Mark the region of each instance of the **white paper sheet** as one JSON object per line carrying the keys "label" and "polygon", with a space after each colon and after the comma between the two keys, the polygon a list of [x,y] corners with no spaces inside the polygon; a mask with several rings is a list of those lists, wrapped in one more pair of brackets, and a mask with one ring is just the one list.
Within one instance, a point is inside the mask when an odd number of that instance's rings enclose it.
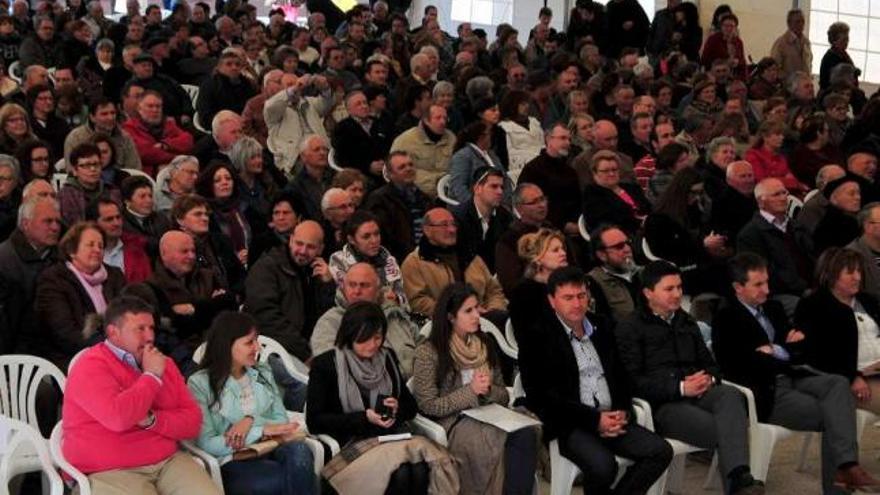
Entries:
{"label": "white paper sheet", "polygon": [[540,425],[540,422],[530,417],[497,404],[490,404],[485,406],[464,410],[463,414],[484,423],[490,424],[499,428],[507,432],[513,432],[528,427]]}

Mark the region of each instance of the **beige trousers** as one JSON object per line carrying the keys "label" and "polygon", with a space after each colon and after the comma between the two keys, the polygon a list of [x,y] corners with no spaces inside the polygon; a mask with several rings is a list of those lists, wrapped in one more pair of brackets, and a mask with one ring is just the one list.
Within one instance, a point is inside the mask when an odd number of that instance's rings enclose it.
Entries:
{"label": "beige trousers", "polygon": [[183,452],[178,452],[166,460],[159,463],[135,468],[114,470],[91,474],[88,477],[93,495],[219,495],[220,491],[205,469],[195,462],[191,455]]}

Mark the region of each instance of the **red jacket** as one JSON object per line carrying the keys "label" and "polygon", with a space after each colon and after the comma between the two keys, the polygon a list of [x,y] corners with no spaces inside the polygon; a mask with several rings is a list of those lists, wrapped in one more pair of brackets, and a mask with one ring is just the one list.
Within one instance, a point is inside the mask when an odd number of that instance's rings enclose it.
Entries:
{"label": "red jacket", "polygon": [[147,252],[148,237],[129,232],[123,232],[122,236],[123,248],[124,273],[127,284],[133,284],[141,282],[149,278],[152,273],[152,264]]}
{"label": "red jacket", "polygon": [[780,153],[773,153],[762,147],[758,148],[753,147],[746,151],[744,159],[752,165],[756,182],[758,182],[769,177],[780,179],[791,194],[798,194],[804,187],[790,170],[786,157]]}
{"label": "red jacket", "polygon": [[[731,57],[728,51],[727,42],[723,39],[723,34],[719,31],[711,35],[707,38],[703,48],[702,57],[702,63],[708,72],[711,67],[715,59],[730,59]],[[744,55],[744,49],[742,41],[738,36],[733,41],[735,54],[734,58],[739,61],[737,66],[732,68],[731,74],[737,79],[745,81],[747,78],[747,62]]]}
{"label": "red jacket", "polygon": [[[142,120],[136,117],[131,117],[123,123],[123,127],[129,134],[134,142],[141,159],[143,171],[155,178],[160,166],[169,163],[172,159],[181,154],[189,154],[193,152],[194,142],[193,136],[186,131],[177,126],[173,118],[166,117],[162,132],[162,137],[159,141],[150,133]],[[159,142],[163,143],[162,147],[155,146]]]}

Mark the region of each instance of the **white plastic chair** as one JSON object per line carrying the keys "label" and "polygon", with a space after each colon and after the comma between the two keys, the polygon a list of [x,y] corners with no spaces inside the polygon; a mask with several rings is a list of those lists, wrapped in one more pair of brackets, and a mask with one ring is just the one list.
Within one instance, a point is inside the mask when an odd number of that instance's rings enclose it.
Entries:
{"label": "white plastic chair", "polygon": [[[869,423],[876,424],[880,420],[880,416],[866,410],[860,409],[856,409],[856,414],[857,440],[861,439],[865,429]],[[798,472],[805,472],[808,468],[808,451],[813,437],[817,437],[821,434],[817,432],[807,432],[804,437],[800,455],[800,459],[797,469]]]}
{"label": "white plastic chair", "polygon": [[[749,423],[750,466],[752,476],[757,480],[766,481],[769,465],[775,444],[779,440],[789,437],[796,432],[781,426],[758,422],[754,395],[749,388],[725,380],[723,383],[737,388],[744,394],[747,400]],[[713,461],[713,469],[715,466],[715,461]]]}
{"label": "white plastic chair", "polygon": [[10,64],[7,70],[9,77],[19,84],[21,84],[23,77],[23,72],[20,61],[17,60]]}
{"label": "white plastic chair", "polygon": [[445,203],[451,206],[458,206],[460,202],[452,198],[448,195],[448,191],[450,178],[450,174],[446,174],[439,179],[437,183],[437,194],[439,199]]}
{"label": "white plastic chair", "polygon": [[512,349],[518,353],[518,342],[517,342],[512,324],[512,322],[509,317],[505,325],[505,330],[504,335],[509,345]]}
{"label": "white plastic chair", "polygon": [[806,193],[806,194],[803,199],[804,204],[814,197],[820,191],[817,189],[813,189]]}
{"label": "white plastic chair", "polygon": [[134,169],[130,168],[122,168],[121,170],[127,173],[132,176],[139,176],[146,177],[150,182],[154,191],[156,190],[156,181],[149,175],[141,170]]}
{"label": "white plastic chair", "polygon": [[52,363],[42,358],[34,356],[12,354],[0,356],[0,414],[24,422],[35,429],[39,430],[36,414],[36,398],[38,388],[45,377],[50,377],[54,379],[61,391],[65,389],[66,379],[63,373]]}
{"label": "white plastic chair", "polygon": [[55,189],[56,193],[60,192],[69,174],[63,173],[54,173],[51,178],[51,186]]}
{"label": "white plastic chair", "polygon": [[[550,495],[569,495],[576,477],[581,472],[575,464],[560,453],[558,439],[553,439],[549,445],[549,450],[551,466],[551,480]],[[633,404],[636,415],[636,423],[644,427],[648,427],[645,422],[650,420],[650,407],[645,411],[646,402],[640,399],[634,399]],[[616,458],[619,468],[617,482],[624,475],[625,469],[634,463],[629,460],[618,456]],[[664,478],[661,477],[649,490],[649,495],[660,495],[666,492],[662,492]]]}
{"label": "white plastic chair", "polygon": [[679,266],[654,254],[651,249],[646,238],[642,237],[641,245],[642,251],[646,258],[650,261],[666,261],[676,266],[678,266],[679,270],[683,272],[693,270],[697,268],[697,264],[693,264],[684,266]]}
{"label": "white plastic chair", "polygon": [[512,347],[508,342],[508,341],[499,329],[490,320],[480,317],[480,330],[491,335],[495,340],[503,354],[515,360],[518,360],[518,350]]}
{"label": "white plastic chair", "polygon": [[212,134],[211,131],[206,129],[201,125],[199,116],[198,112],[195,112],[193,116],[192,122],[195,128],[205,134]]}
{"label": "white plastic chair", "polygon": [[195,107],[197,103],[199,95],[200,90],[199,86],[187,84],[181,84],[181,86],[186,92],[190,98],[192,106]]}
{"label": "white plastic chair", "polygon": [[72,465],[64,458],[62,450],[63,434],[62,422],[60,420],[52,430],[49,443],[49,448],[53,462],[67,475],[75,481],[78,487],[80,495],[91,495],[91,488],[87,476]]}
{"label": "white plastic chair", "polygon": [[[259,355],[259,362],[263,363],[268,361],[269,356],[275,354],[279,356],[288,372],[298,381],[304,383],[308,383],[308,367],[298,359],[287,352],[282,345],[272,338],[260,335],[258,341],[261,347],[261,351]],[[206,343],[202,342],[193,353],[192,359],[196,364],[200,364],[205,352]]]}
{"label": "white plastic chair", "polygon": [[585,218],[583,214],[581,214],[578,219],[578,229],[581,236],[585,241],[589,242],[591,241],[591,237],[588,230]]}
{"label": "white plastic chair", "polygon": [[43,472],[43,493],[53,495],[63,495],[64,491],[63,483],[53,464],[46,440],[42,437],[37,429],[24,422],[4,415],[0,415],[0,430],[7,430],[9,436],[6,445],[0,445],[0,479],[0,494],[9,495],[8,487],[11,480],[21,474],[39,471]]}
{"label": "white plastic chair", "polygon": [[804,204],[801,200],[794,196],[789,195],[787,205],[787,215],[789,219],[794,219],[801,210]]}
{"label": "white plastic chair", "polygon": [[67,174],[68,170],[67,169],[67,163],[65,158],[62,158],[55,162],[55,163],[53,167],[56,172],[56,173],[60,173]]}
{"label": "white plastic chair", "polygon": [[335,150],[331,148],[328,153],[328,164],[330,168],[336,172],[341,172],[343,169],[343,167],[339,166],[335,158]]}

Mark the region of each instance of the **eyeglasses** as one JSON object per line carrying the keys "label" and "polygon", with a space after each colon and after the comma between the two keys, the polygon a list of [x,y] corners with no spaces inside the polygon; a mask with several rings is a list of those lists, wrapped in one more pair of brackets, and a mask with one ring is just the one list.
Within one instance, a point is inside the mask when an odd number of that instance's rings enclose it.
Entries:
{"label": "eyeglasses", "polygon": [[528,202],[522,202],[521,205],[526,206],[532,206],[540,204],[548,203],[548,199],[544,196],[540,196]]}
{"label": "eyeglasses", "polygon": [[457,223],[454,221],[448,221],[450,222],[430,223],[425,223],[424,226],[428,227],[451,228],[457,228]]}
{"label": "eyeglasses", "polygon": [[632,245],[632,241],[628,239],[627,240],[617,243],[611,245],[605,246],[601,249],[608,251],[613,250],[622,250],[627,247]]}

